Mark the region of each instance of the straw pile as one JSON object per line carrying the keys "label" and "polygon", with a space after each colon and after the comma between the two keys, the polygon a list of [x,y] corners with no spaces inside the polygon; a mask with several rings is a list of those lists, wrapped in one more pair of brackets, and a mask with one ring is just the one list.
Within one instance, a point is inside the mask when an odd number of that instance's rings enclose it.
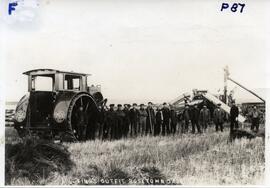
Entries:
{"label": "straw pile", "polygon": [[6,166],[5,168],[6,180],[6,184],[11,184],[11,178],[23,177],[28,178],[30,182],[37,185],[40,178],[46,179],[50,173],[55,172],[65,173],[72,169],[73,163],[70,158],[70,154],[66,147],[62,145],[47,141],[43,140],[36,140],[32,138],[26,138],[23,142],[14,145],[6,144],[5,161]]}

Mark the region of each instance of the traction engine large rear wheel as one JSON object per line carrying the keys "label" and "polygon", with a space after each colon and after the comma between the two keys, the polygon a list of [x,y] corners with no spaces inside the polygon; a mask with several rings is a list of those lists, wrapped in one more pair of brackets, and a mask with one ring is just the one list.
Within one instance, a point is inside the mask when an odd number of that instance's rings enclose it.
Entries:
{"label": "traction engine large rear wheel", "polygon": [[80,94],[75,97],[72,101],[69,108],[68,113],[68,123],[69,129],[71,129],[73,135],[77,140],[82,141],[87,139],[91,139],[95,133],[95,127],[97,110],[98,110],[96,105],[92,98],[87,94],[83,93],[85,94]]}

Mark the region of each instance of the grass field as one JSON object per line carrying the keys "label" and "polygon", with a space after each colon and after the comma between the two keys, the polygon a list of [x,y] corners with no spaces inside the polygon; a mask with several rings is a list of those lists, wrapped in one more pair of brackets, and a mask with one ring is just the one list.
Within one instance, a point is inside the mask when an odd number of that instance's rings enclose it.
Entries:
{"label": "grass field", "polygon": [[[213,129],[208,132],[201,135],[197,135],[188,134],[164,137],[141,137],[134,139],[119,140],[110,142],[97,140],[80,143],[65,143],[71,154],[71,159],[75,164],[72,169],[64,174],[56,172],[52,172],[48,178],[40,178],[39,184],[54,185],[103,184],[152,184],[154,180],[156,184],[162,183],[171,184],[194,185],[262,185],[264,181],[265,160],[264,153],[264,143],[262,138],[256,138],[251,140],[243,139],[236,140],[231,143],[227,143],[228,137],[228,130],[222,133],[215,133]],[[6,128],[6,143],[15,143],[19,141],[16,137],[13,128]],[[11,180],[11,185],[28,185],[32,183],[28,178],[13,177]]]}

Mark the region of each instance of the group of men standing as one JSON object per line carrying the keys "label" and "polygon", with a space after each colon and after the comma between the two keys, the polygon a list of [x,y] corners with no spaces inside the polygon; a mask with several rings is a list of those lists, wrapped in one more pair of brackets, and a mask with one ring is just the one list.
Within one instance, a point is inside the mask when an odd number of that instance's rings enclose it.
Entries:
{"label": "group of men standing", "polygon": [[[202,109],[199,109],[197,105],[185,105],[185,110],[181,113],[177,114],[174,108],[166,103],[163,103],[163,107],[158,107],[154,110],[152,102],[148,102],[147,106],[143,104],[138,105],[134,102],[132,105],[128,104],[124,104],[124,106],[118,103],[116,111],[114,104],[110,104],[108,109],[104,108],[103,113],[103,120],[101,124],[97,127],[98,133],[99,138],[106,139],[116,139],[125,138],[129,136],[133,137],[151,135],[155,136],[162,135],[162,136],[169,135],[173,135],[177,132],[177,128],[181,133],[186,133],[190,131],[190,124],[191,126],[191,133],[195,133],[197,128],[197,133],[201,133],[206,131],[211,120],[210,111],[205,104]],[[215,110],[213,115],[213,119],[216,125],[216,130],[223,131],[223,125],[225,113],[219,106]]]}
{"label": "group of men standing", "polygon": [[[190,124],[191,124],[191,132],[194,133],[196,132],[196,128],[198,133],[201,133],[206,131],[211,121],[211,116],[210,111],[205,104],[200,110],[197,105],[189,105],[187,104],[182,114],[182,118],[181,118],[184,122],[182,125],[182,133],[184,133],[188,132]],[[219,103],[217,107],[214,111],[213,116],[213,120],[216,125],[216,131],[220,130],[223,131],[223,124],[225,115],[224,111],[220,109],[220,105]]]}
{"label": "group of men standing", "polygon": [[117,105],[117,109],[115,110],[115,104],[110,104],[108,109],[104,108],[102,111],[104,115],[97,128],[99,138],[106,139],[116,139],[125,138],[129,136],[132,137],[151,135],[155,136],[162,135],[175,134],[176,130],[177,120],[177,114],[173,108],[170,109],[166,102],[164,103],[162,108],[158,108],[154,111],[152,102],[148,102],[148,105],[142,104],[138,105],[134,102],[132,105],[128,104],[124,104],[124,107],[120,104]]}
{"label": "group of men standing", "polygon": [[[116,110],[114,104],[110,104],[108,109],[105,105],[101,110],[101,114],[99,123],[95,131],[94,137],[98,136],[101,139],[109,139],[111,140],[132,137],[152,135],[154,136],[163,135],[161,136],[170,135],[174,135],[177,131],[184,133],[191,131],[191,133],[201,133],[206,131],[210,123],[213,122],[217,131],[223,132],[224,127],[223,126],[224,122],[228,119],[224,110],[221,109],[221,104],[218,103],[212,114],[205,104],[200,109],[197,104],[193,105],[186,104],[184,110],[180,113],[176,114],[175,108],[164,102],[162,107],[158,107],[154,110],[152,102],[148,102],[148,105],[132,103],[132,105],[128,104],[124,104],[124,106],[118,104]],[[231,124],[230,129],[231,131],[238,128],[238,120],[237,120],[239,113],[238,107],[233,103],[230,113],[230,122]],[[252,128],[258,130],[258,117],[259,115],[255,108],[252,114],[253,116]]]}
{"label": "group of men standing", "polygon": [[[247,115],[246,113],[246,118],[251,121],[251,131],[256,132],[258,132],[259,131],[260,119],[263,119],[263,113],[254,105],[249,111]],[[239,128],[238,123],[239,110],[237,106],[236,107],[235,102],[233,102],[232,105],[230,112],[231,127],[231,131],[232,130]]]}

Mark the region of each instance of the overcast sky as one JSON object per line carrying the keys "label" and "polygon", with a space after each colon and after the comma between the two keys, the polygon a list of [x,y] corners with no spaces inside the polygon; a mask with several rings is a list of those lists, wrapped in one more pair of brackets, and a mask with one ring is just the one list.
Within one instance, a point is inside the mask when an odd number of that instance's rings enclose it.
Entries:
{"label": "overcast sky", "polygon": [[[6,101],[17,101],[27,92],[27,77],[21,73],[30,69],[43,68],[51,68],[92,74],[91,78],[94,84],[101,84],[104,96],[108,98],[110,102],[146,102],[150,100],[155,102],[170,101],[184,92],[188,92],[195,88],[202,89],[207,89],[214,93],[223,88],[223,69],[224,65],[229,65],[232,78],[253,90],[264,96],[263,88],[267,88],[266,81],[269,77],[269,45],[269,33],[267,9],[270,4],[265,1],[247,1],[243,13],[220,12],[222,1],[150,0],[146,1],[116,0],[71,1],[65,0],[51,1],[47,0],[32,6],[25,6],[13,12],[13,16],[2,17],[0,27],[5,26],[6,30],[2,30],[2,61],[5,65],[5,71]],[[238,98],[254,98],[238,87],[235,91]],[[230,90],[235,84],[229,83]]]}

